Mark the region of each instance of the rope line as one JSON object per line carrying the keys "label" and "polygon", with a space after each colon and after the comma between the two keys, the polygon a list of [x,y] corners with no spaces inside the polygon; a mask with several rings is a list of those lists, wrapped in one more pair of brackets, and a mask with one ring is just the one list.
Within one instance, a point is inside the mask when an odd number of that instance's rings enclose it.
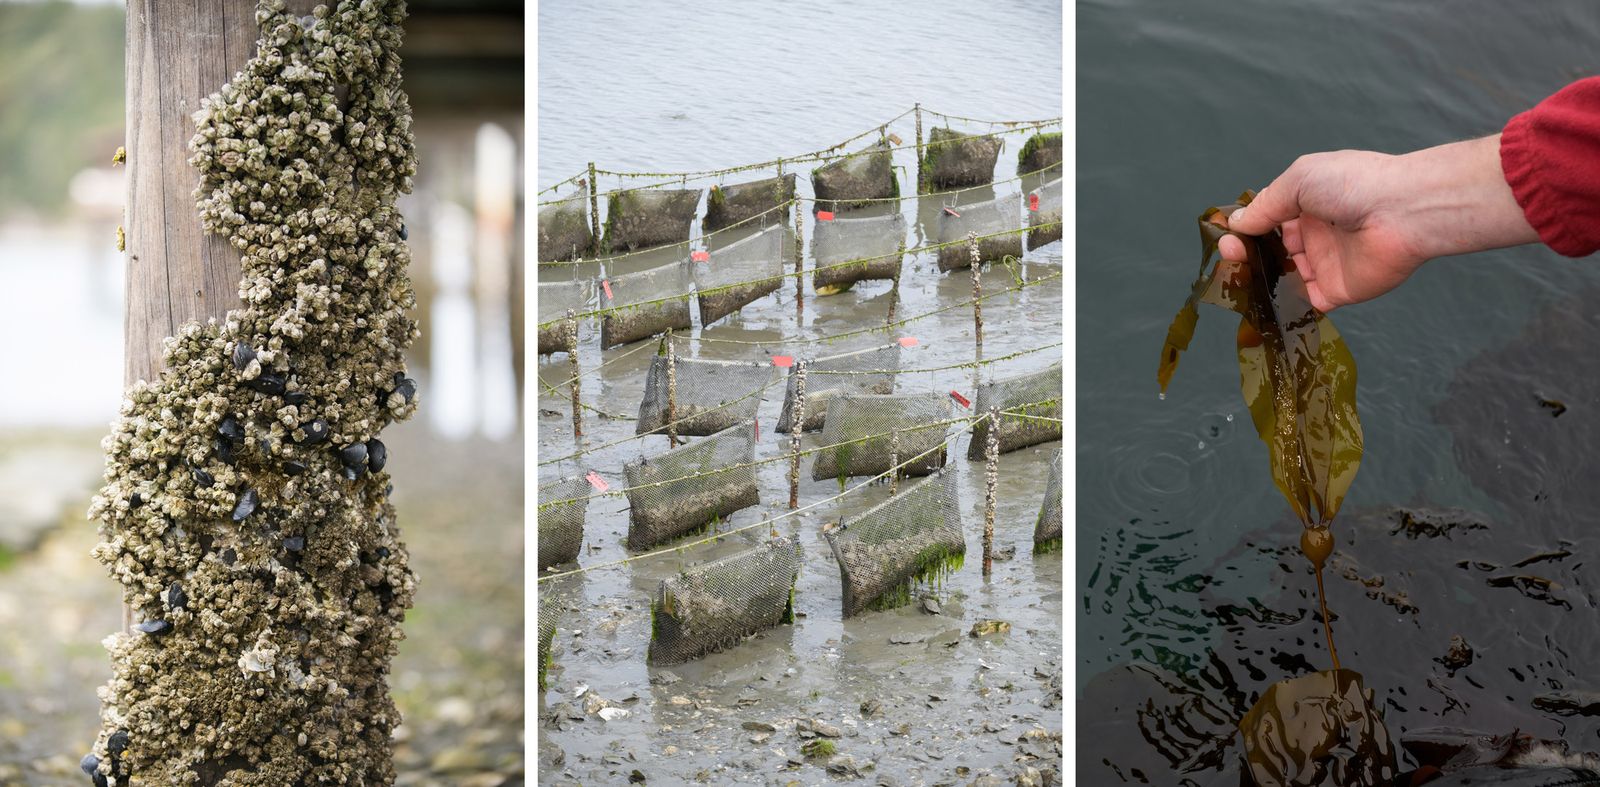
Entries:
{"label": "rope line", "polygon": [[[1059,226],[1064,223],[1060,220],[983,235],[931,244],[814,267],[810,270],[813,274],[888,258],[937,250],[949,247],[966,245],[973,241],[1026,233]],[[687,292],[616,306],[604,307],[572,315],[577,318],[598,317],[625,310],[685,299],[697,294],[711,294],[735,288],[795,277],[804,277],[806,270],[784,272],[755,279],[733,283],[703,290],[692,289]],[[538,323],[539,329],[570,319],[564,316]],[[666,265],[681,264],[681,260]]]}
{"label": "rope line", "polygon": [[578,458],[646,437],[666,434],[665,430],[669,427],[675,427],[683,423],[730,407],[758,394],[763,394],[783,378],[774,378],[762,386],[735,399],[661,425],[658,429],[646,434],[637,434],[586,449],[561,457],[538,462],[536,466],[542,466]]}
{"label": "rope line", "polygon": [[1062,347],[1065,342],[1058,342],[1015,352],[1008,355],[935,367],[903,369],[837,370],[829,370],[807,369],[807,375],[835,375],[846,376],[857,375],[908,374],[929,373],[967,368],[976,368],[1056,347]]}
{"label": "rope line", "polygon": [[[952,441],[961,435],[957,432],[938,445],[890,468],[882,473],[835,495],[751,524],[728,531],[716,533],[711,536],[646,553],[617,560],[548,575],[537,579],[536,584],[566,576],[623,565],[637,561],[670,553],[679,552],[690,547],[713,542],[761,526],[770,526],[787,518],[799,515],[814,508],[833,502],[889,476],[935,452],[948,449]],[[989,418],[989,414],[967,417],[968,424],[963,431],[971,430],[978,421]]]}

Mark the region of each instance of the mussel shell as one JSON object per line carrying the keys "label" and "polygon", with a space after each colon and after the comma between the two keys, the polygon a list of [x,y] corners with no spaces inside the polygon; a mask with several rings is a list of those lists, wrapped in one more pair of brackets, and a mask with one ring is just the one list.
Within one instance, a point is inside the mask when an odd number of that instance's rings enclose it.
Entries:
{"label": "mussel shell", "polygon": [[366,442],[367,456],[367,467],[373,472],[383,471],[387,461],[387,449],[384,443],[375,437]]}
{"label": "mussel shell", "polygon": [[234,522],[242,522],[257,510],[259,502],[259,495],[253,488],[249,488],[239,495],[231,516]]}

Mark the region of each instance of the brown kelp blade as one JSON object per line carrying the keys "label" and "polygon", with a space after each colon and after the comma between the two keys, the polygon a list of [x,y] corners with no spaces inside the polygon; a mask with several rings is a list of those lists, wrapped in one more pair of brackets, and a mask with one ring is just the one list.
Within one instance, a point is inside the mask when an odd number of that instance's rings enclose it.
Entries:
{"label": "brown kelp blade", "polygon": [[1188,299],[1174,320],[1164,344],[1158,378],[1164,392],[1182,352],[1188,345],[1199,317],[1195,305],[1203,300],[1241,315],[1237,341],[1242,393],[1259,436],[1267,444],[1274,483],[1305,524],[1325,523],[1336,514],[1356,474],[1363,446],[1355,399],[1356,367],[1347,346],[1328,318],[1311,307],[1303,281],[1290,262],[1277,231],[1259,237],[1238,236],[1247,250],[1244,263],[1221,261],[1216,248],[1225,231],[1218,219],[1249,203],[1254,194],[1246,191],[1235,204],[1209,209],[1199,217],[1202,245],[1202,266]]}

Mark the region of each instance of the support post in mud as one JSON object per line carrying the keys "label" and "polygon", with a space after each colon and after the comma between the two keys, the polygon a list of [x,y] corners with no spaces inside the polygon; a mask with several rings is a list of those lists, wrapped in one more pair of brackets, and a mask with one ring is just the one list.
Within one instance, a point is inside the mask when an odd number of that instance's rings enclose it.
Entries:
{"label": "support post in mud", "polygon": [[[899,287],[900,283],[900,273],[898,267],[892,281],[889,303],[886,319],[886,326],[891,326],[896,321],[898,304],[900,297]],[[903,237],[900,241],[897,253],[897,259],[903,264],[905,249],[905,243]]]}
{"label": "support post in mud", "polygon": [[985,506],[983,540],[983,561],[982,572],[985,579],[989,578],[992,572],[992,560],[996,503],[997,494],[999,408],[992,406],[987,416],[989,420],[986,431],[985,446]]}
{"label": "support post in mud", "polygon": [[794,199],[795,262],[794,267],[797,317],[803,317],[804,298],[803,285],[803,273],[804,247],[802,225],[802,212],[800,200]]}
{"label": "support post in mud", "polygon": [[571,400],[571,413],[575,442],[581,450],[582,427],[580,390],[581,386],[581,366],[578,354],[578,323],[575,310],[569,308],[566,313],[568,321],[568,357],[571,374],[570,390]]}
{"label": "support post in mud", "polygon": [[897,493],[900,474],[900,430],[896,429],[891,432],[890,451],[890,464],[889,493],[892,497]]}
{"label": "support post in mud", "polygon": [[595,250],[595,256],[599,256],[601,238],[598,217],[598,196],[597,177],[595,164],[591,160],[588,164],[588,181],[590,216],[592,238],[591,242]]}
{"label": "support post in mud", "polygon": [[967,236],[970,251],[971,267],[970,265],[973,293],[973,305],[976,357],[981,360],[983,353],[983,327],[981,297],[982,291],[981,283],[980,252],[976,233],[969,231]]}
{"label": "support post in mud", "polygon": [[917,160],[917,182],[919,195],[924,192],[925,178],[922,163],[922,149],[923,135],[922,112],[920,108],[920,101],[915,106],[915,148],[914,152]]}
{"label": "support post in mud", "polygon": [[790,448],[791,454],[788,480],[790,484],[789,507],[791,511],[798,508],[799,483],[800,477],[801,440],[805,415],[805,403],[806,361],[798,359],[795,363],[795,392],[792,417],[790,424]]}
{"label": "support post in mud", "polygon": [[669,441],[669,446],[674,447],[678,446],[678,439],[676,422],[677,418],[676,375],[676,356],[675,345],[672,340],[672,330],[668,328],[666,335],[667,361],[666,365],[667,379],[667,393],[666,430]]}

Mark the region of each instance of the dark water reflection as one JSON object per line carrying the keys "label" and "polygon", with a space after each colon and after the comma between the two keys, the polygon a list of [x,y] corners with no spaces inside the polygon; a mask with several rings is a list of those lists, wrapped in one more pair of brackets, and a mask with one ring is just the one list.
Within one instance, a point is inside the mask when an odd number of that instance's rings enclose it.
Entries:
{"label": "dark water reflection", "polygon": [[[1084,783],[1239,784],[1238,721],[1270,683],[1331,667],[1321,635],[1310,568],[1297,551],[1298,525],[1268,478],[1266,455],[1240,398],[1230,322],[1219,309],[1203,308],[1200,331],[1166,401],[1156,399],[1155,367],[1161,339],[1193,273],[1193,216],[1249,187],[1260,187],[1300,153],[1345,147],[1403,151],[1499,130],[1506,118],[1597,67],[1600,9],[1591,3],[1394,3],[1138,0],[1079,3],[1078,606],[1079,737],[1096,743],[1078,762]],[[1439,262],[1378,302],[1341,310],[1335,318],[1361,369],[1360,408],[1368,446],[1363,466],[1334,529],[1339,541],[1327,585],[1342,663],[1364,675],[1393,737],[1439,724],[1564,739],[1578,750],[1600,750],[1600,719],[1535,707],[1542,694],[1600,689],[1593,515],[1600,461],[1593,450],[1600,315],[1588,291],[1600,285],[1594,261],[1570,263],[1543,249],[1525,248]],[[1400,509],[1461,508],[1438,521],[1482,524],[1412,537]],[[1453,670],[1440,661],[1458,634],[1475,649],[1472,665]],[[1558,419],[1539,397],[1568,406]]]}

